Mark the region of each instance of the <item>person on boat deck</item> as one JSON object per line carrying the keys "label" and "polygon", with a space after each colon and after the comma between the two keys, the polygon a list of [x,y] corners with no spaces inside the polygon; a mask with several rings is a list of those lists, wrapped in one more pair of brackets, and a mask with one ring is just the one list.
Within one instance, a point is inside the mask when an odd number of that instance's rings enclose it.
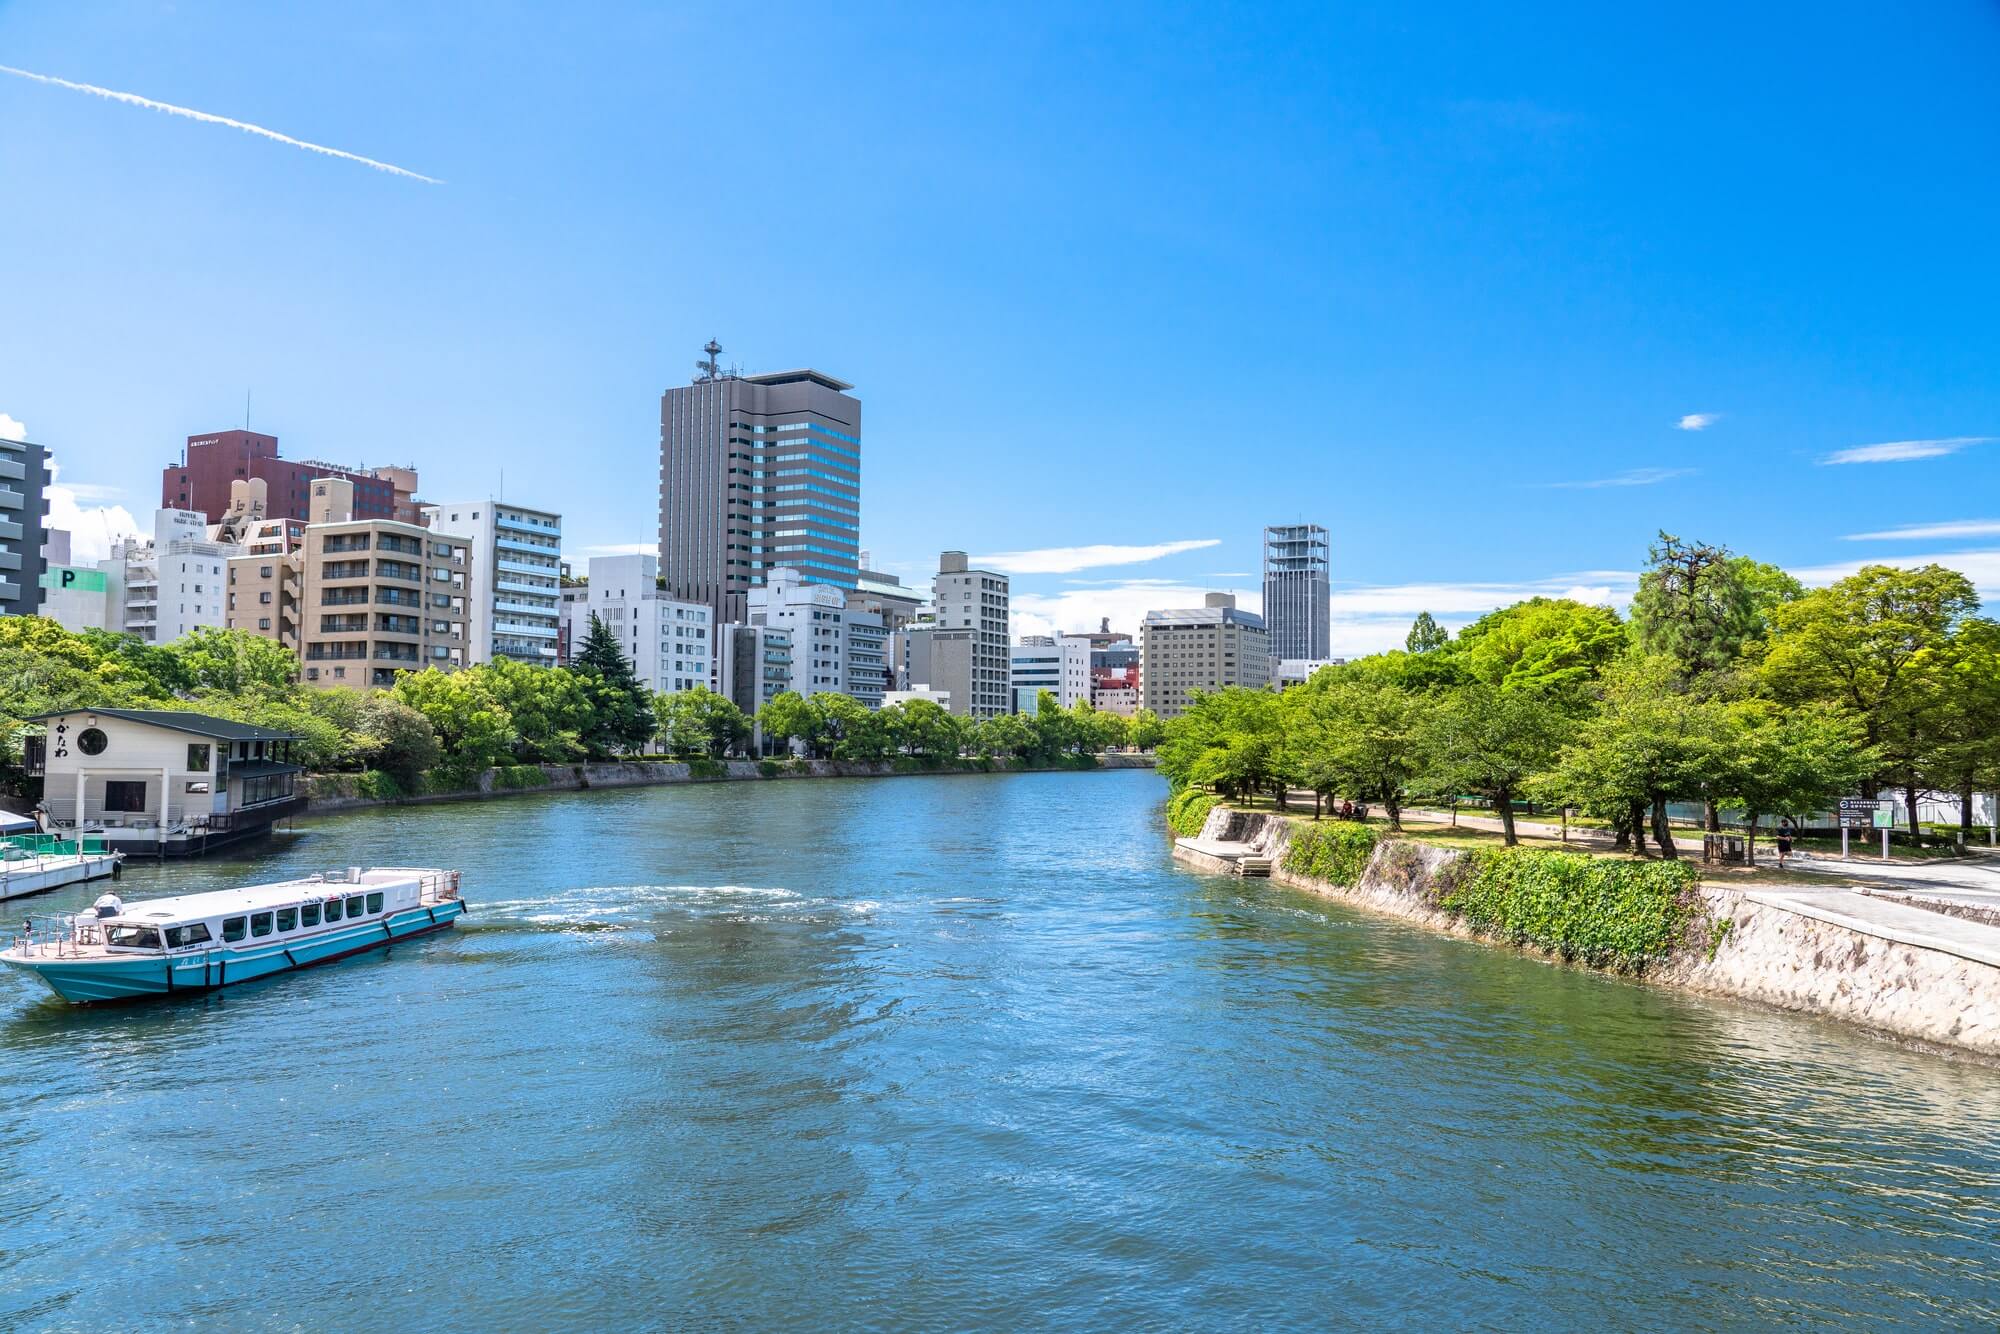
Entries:
{"label": "person on boat deck", "polygon": [[118,915],[122,910],[122,901],[115,892],[106,892],[97,899],[93,906],[93,910],[99,918],[108,918]]}

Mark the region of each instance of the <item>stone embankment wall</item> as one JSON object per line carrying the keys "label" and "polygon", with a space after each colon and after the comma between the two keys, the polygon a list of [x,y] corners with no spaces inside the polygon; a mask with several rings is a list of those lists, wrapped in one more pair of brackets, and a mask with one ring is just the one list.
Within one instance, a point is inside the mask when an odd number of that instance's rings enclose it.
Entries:
{"label": "stone embankment wall", "polygon": [[[476,787],[459,791],[388,798],[358,795],[352,775],[314,775],[309,781],[309,815],[391,804],[426,804],[588,789],[737,781],[784,781],[793,779],[931,776],[986,772],[1029,772],[1056,771],[1052,766],[1025,765],[1006,759],[993,759],[990,768],[900,768],[892,761],[866,763],[824,760],[779,762],[766,774],[763,761],[730,760],[721,762],[720,771],[696,775],[689,764],[676,762],[615,761],[538,766],[546,781],[524,786],[506,786],[496,781],[496,770],[483,773]],[[1098,769],[1154,768],[1152,754],[1113,753],[1096,756]]]}
{"label": "stone embankment wall", "polygon": [[[1853,926],[1829,922],[1736,889],[1703,885],[1707,916],[1693,944],[1639,975],[1646,981],[1841,1019],[1901,1038],[2000,1058],[2000,967],[1938,949],[1896,941]],[[1355,885],[1340,886],[1285,870],[1291,825],[1282,817],[1217,809],[1210,814],[1201,839],[1244,843],[1272,862],[1273,879],[1465,938],[1494,939],[1437,906],[1434,889],[1441,869],[1464,855],[1453,849],[1414,845],[1414,853],[1389,854],[1401,841],[1384,840]],[[1228,871],[1230,862],[1181,849],[1175,855],[1206,870]]]}

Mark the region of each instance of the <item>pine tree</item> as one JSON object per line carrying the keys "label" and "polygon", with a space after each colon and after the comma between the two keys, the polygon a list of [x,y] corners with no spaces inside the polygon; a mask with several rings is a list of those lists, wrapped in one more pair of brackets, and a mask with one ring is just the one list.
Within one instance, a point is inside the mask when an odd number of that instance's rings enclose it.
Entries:
{"label": "pine tree", "polygon": [[601,754],[639,750],[655,732],[656,723],[650,704],[650,692],[639,682],[614,633],[593,612],[588,633],[572,669],[580,678],[592,708],[592,722],[583,739],[593,752]]}
{"label": "pine tree", "polygon": [[1449,633],[1440,626],[1428,611],[1423,611],[1416,619],[1406,639],[1406,650],[1414,655],[1429,652],[1444,647],[1449,641]]}

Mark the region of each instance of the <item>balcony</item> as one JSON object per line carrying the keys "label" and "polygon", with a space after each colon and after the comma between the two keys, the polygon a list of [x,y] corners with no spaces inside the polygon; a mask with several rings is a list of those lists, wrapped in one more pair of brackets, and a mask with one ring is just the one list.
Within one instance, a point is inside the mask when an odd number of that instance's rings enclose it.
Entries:
{"label": "balcony", "polygon": [[542,616],[556,616],[558,612],[558,605],[552,600],[548,603],[503,601],[497,599],[493,606],[496,612],[533,617]]}
{"label": "balcony", "polygon": [[560,533],[560,524],[543,522],[523,518],[519,519],[496,516],[496,528],[554,536]]}
{"label": "balcony", "polygon": [[556,552],[550,552],[545,563],[537,563],[514,558],[500,558],[495,561],[498,570],[554,578],[560,569]]}
{"label": "balcony", "polygon": [[559,543],[552,541],[534,541],[504,536],[496,536],[496,547],[502,551],[521,552],[536,555],[543,555],[553,558],[558,556],[560,551]]}
{"label": "balcony", "polygon": [[0,458],[0,479],[18,481],[25,480],[26,472],[25,465],[17,459],[7,458]]}
{"label": "balcony", "polygon": [[509,634],[538,639],[544,638],[554,640],[558,635],[558,630],[554,626],[495,620],[494,629],[496,635]]}

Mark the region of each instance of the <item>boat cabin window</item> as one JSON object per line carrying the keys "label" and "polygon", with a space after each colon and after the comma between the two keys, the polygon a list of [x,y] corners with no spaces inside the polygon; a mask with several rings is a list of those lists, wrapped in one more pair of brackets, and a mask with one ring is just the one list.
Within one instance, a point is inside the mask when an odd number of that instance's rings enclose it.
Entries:
{"label": "boat cabin window", "polygon": [[321,915],[321,907],[317,901],[303,905],[299,909],[302,928],[315,928],[320,925]]}
{"label": "boat cabin window", "polygon": [[298,910],[294,908],[285,908],[276,911],[276,928],[281,933],[294,931],[297,927]]}
{"label": "boat cabin window", "polygon": [[224,919],[222,926],[222,934],[225,942],[235,942],[243,940],[246,934],[247,919],[241,916]]}
{"label": "boat cabin window", "polygon": [[330,923],[342,920],[342,900],[337,898],[325,901],[325,920]]}
{"label": "boat cabin window", "polygon": [[366,910],[370,914],[376,914],[382,912],[384,895],[378,891],[367,895]]}
{"label": "boat cabin window", "polygon": [[363,896],[354,896],[346,900],[347,914],[349,918],[361,917],[365,913],[365,904]]}
{"label": "boat cabin window", "polygon": [[124,925],[112,925],[107,932],[107,945],[128,948],[159,949],[161,944],[159,932],[155,928]]}
{"label": "boat cabin window", "polygon": [[208,943],[212,940],[208,927],[205,923],[195,923],[189,925],[169,927],[165,929],[166,944],[171,948],[179,948]]}
{"label": "boat cabin window", "polygon": [[250,920],[251,934],[255,937],[262,937],[271,934],[273,929],[273,914],[269,912],[252,915]]}

